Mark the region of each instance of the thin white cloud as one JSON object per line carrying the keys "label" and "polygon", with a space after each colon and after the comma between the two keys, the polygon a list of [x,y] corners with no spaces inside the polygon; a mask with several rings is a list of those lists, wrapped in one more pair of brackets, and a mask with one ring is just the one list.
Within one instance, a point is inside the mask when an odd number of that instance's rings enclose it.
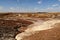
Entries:
{"label": "thin white cloud", "polygon": [[54,9],[51,7],[47,7],[49,8],[46,8],[42,11],[46,12],[50,12]]}
{"label": "thin white cloud", "polygon": [[19,7],[10,7],[9,10],[9,12],[19,12]]}
{"label": "thin white cloud", "polygon": [[51,6],[55,7],[60,5],[59,4],[54,4]]}
{"label": "thin white cloud", "polygon": [[60,7],[56,8],[58,7],[49,7],[45,9],[42,11],[49,12],[60,12]]}
{"label": "thin white cloud", "polygon": [[0,10],[3,10],[3,8],[4,7],[0,6]]}
{"label": "thin white cloud", "polygon": [[49,8],[46,9],[48,10],[53,10],[53,8],[51,7]]}
{"label": "thin white cloud", "polygon": [[60,1],[60,0],[57,0],[59,1]]}
{"label": "thin white cloud", "polygon": [[10,10],[15,10],[15,8],[14,7],[10,7]]}
{"label": "thin white cloud", "polygon": [[17,0],[18,3],[20,0]]}
{"label": "thin white cloud", "polygon": [[39,4],[40,4],[43,2],[41,1],[36,2]]}

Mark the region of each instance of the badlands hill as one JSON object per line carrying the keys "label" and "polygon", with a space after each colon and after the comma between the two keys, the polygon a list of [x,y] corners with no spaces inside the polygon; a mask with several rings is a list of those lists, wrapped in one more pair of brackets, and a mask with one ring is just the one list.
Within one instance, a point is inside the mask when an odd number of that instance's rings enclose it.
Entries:
{"label": "badlands hill", "polygon": [[58,24],[52,25],[52,27],[56,27],[48,30],[39,31],[34,34],[24,38],[21,40],[60,40],[60,23],[56,23]]}

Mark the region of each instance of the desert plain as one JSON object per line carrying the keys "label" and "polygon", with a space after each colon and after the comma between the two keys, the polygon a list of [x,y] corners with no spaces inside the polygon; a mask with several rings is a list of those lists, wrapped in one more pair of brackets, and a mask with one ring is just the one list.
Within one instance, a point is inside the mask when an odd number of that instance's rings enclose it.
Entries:
{"label": "desert plain", "polygon": [[[31,25],[37,22],[38,24],[41,23],[41,24],[47,21],[49,22],[50,19],[52,21],[52,20],[60,20],[60,12],[36,12],[36,13],[0,13],[0,40],[18,40],[18,39],[16,39],[16,35],[17,35],[21,33],[25,32],[26,29],[28,29],[30,26],[29,25]],[[33,35],[30,35],[30,36],[25,36],[22,40],[60,40],[60,22],[58,22],[56,21],[56,23],[54,25],[51,25],[51,27],[55,27],[50,29],[45,29],[45,30],[38,31],[33,34]],[[34,31],[34,28],[33,28]],[[38,27],[36,26],[36,27]],[[31,30],[31,29],[29,31]],[[37,24],[36,24],[37,25]],[[48,25],[48,24],[47,24]],[[33,26],[32,26],[33,27]],[[41,27],[41,26],[40,26]]]}

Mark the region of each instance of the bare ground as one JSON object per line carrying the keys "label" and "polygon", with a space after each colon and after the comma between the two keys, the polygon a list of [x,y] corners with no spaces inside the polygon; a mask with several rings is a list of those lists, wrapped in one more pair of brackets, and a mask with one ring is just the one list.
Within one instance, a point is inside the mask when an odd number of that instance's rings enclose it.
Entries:
{"label": "bare ground", "polygon": [[39,31],[34,34],[30,36],[26,37],[23,39],[21,40],[60,40],[60,23],[56,23],[58,24],[52,25],[52,26],[56,27],[48,30],[40,31]]}

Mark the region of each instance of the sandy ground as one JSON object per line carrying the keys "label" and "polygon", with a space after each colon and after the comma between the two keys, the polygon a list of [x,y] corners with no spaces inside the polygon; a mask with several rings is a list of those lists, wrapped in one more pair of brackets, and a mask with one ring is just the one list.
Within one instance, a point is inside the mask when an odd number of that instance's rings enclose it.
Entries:
{"label": "sandy ground", "polygon": [[[39,25],[39,23],[42,23],[50,19],[38,19],[38,18],[21,18],[21,19],[18,18],[18,19],[12,18],[13,19],[5,18],[5,19],[0,19],[0,40],[15,40],[16,35],[18,35],[18,33],[24,32],[27,29],[27,26],[28,26],[28,28],[31,28],[31,26],[30,25],[34,23],[37,23],[37,24],[34,25]],[[22,40],[60,40],[60,33],[59,32],[60,32],[60,23],[57,23],[56,25],[52,25],[52,27],[54,27],[55,28],[49,29],[49,30],[38,31],[34,34],[32,35],[24,37]],[[34,30],[33,28],[32,30]],[[40,22],[38,23],[38,22]],[[28,25],[29,25],[29,26]],[[33,27],[33,26],[32,27]],[[30,30],[29,31],[30,31]]]}
{"label": "sandy ground", "polygon": [[17,40],[60,40],[60,20],[56,19],[58,20],[54,19],[53,20],[49,20],[40,25],[39,22],[37,24],[33,24],[32,27],[31,27],[26,30],[25,31],[25,32],[18,34],[16,37]]}
{"label": "sandy ground", "polygon": [[24,39],[21,40],[60,40],[60,23],[58,23],[56,24],[51,26],[54,27],[52,26],[56,27],[48,30],[40,31],[39,31],[34,34],[24,38]]}

